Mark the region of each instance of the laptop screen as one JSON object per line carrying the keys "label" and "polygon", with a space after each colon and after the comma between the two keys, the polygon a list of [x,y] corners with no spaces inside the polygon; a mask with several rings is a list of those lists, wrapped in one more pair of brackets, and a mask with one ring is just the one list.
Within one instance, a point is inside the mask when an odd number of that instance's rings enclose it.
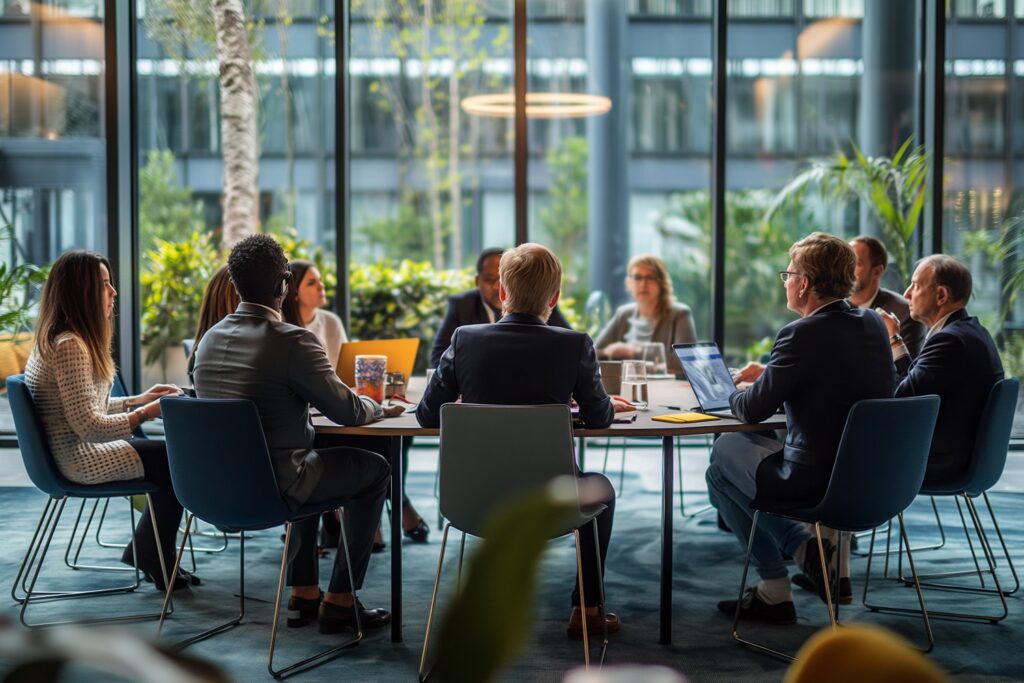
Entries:
{"label": "laptop screen", "polygon": [[729,396],[737,389],[715,343],[698,343],[673,345],[673,349],[680,361],[697,399],[703,411],[729,409]]}

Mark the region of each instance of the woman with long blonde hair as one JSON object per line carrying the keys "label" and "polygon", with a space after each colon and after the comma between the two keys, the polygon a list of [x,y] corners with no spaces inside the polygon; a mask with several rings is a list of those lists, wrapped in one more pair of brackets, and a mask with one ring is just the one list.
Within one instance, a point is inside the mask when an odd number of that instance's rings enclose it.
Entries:
{"label": "woman with long blonde hair", "polygon": [[625,286],[635,302],[619,307],[613,317],[598,335],[594,345],[600,358],[617,360],[638,358],[638,347],[645,342],[660,342],[665,345],[667,365],[670,372],[681,373],[682,367],[677,357],[672,351],[672,344],[696,342],[696,334],[690,308],[676,301],[673,295],[671,280],[663,260],[651,254],[642,254],[632,258],[628,264]]}
{"label": "woman with long blonde hair", "polygon": [[[183,509],[173,493],[164,442],[131,436],[142,423],[160,416],[159,397],[181,393],[177,386],[157,384],[141,395],[114,398],[109,395],[116,370],[111,352],[113,310],[117,292],[112,283],[110,263],[106,258],[93,252],[77,250],[64,253],[53,263],[42,293],[33,349],[26,368],[26,382],[37,406],[59,471],[71,481],[84,484],[96,484],[113,481],[143,479],[160,486],[151,498],[160,540],[159,550],[155,542],[149,511],[144,512],[121,562],[133,565],[133,544],[139,567],[163,590],[164,569],[169,576],[175,554],[175,540]],[[176,580],[175,589],[198,583],[198,579],[188,574]]]}

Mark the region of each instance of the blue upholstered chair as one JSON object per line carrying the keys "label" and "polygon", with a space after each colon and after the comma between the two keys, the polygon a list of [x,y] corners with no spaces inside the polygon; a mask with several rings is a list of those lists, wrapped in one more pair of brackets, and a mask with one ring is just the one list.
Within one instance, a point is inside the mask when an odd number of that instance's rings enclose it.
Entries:
{"label": "blue upholstered chair", "polygon": [[[139,480],[111,482],[102,484],[85,485],[72,482],[61,474],[52,455],[43,425],[23,374],[7,377],[6,385],[19,445],[26,471],[34,485],[49,496],[12,587],[12,597],[21,604],[20,619],[28,628],[70,623],[98,623],[132,621],[158,618],[160,613],[135,614],[105,619],[92,619],[39,623],[29,623],[26,614],[30,603],[129,592],[138,588],[140,576],[136,567],[134,581],[130,584],[108,588],[87,590],[36,590],[36,583],[55,532],[67,502],[70,498],[97,499],[138,495],[145,495],[149,503],[149,495],[157,490],[156,485]],[[150,503],[149,508],[161,566],[165,566],[157,531],[157,523]],[[136,524],[132,512],[132,528]]]}
{"label": "blue upholstered chair", "polygon": [[[761,513],[774,514],[814,525],[826,591],[826,604],[831,625],[836,629],[838,622],[838,605],[833,604],[832,595],[837,588],[831,585],[821,535],[822,526],[840,531],[838,547],[842,547],[842,534],[876,528],[893,517],[899,517],[904,542],[908,538],[903,523],[903,512],[913,501],[923,482],[928,454],[939,408],[939,396],[930,395],[919,397],[864,400],[853,405],[848,416],[827,490],[821,501],[814,507],[780,512],[767,509],[755,510],[733,625],[733,636],[740,643],[785,659],[794,660],[793,656],[743,638],[738,631],[740,611],[758,519]],[[934,642],[911,551],[908,556],[930,650]]]}
{"label": "blue upholstered chair", "polygon": [[[161,403],[171,476],[177,497],[188,512],[183,538],[174,565],[172,580],[176,576],[194,519],[200,519],[226,532],[246,532],[286,525],[268,654],[268,671],[275,677],[327,661],[363,638],[356,611],[357,629],[353,639],[280,669],[274,669],[273,662],[293,522],[341,507],[342,499],[291,510],[280,494],[260,419],[254,404],[243,399],[200,399],[180,397],[163,397]],[[237,626],[245,616],[245,536],[239,534],[240,596],[239,614],[233,619],[189,638],[177,645],[184,647]],[[343,523],[341,527],[346,563],[351,576],[351,565]],[[165,621],[161,618],[158,635]],[[165,607],[171,597],[167,591]]]}
{"label": "blue upholstered chair", "polygon": [[[1019,390],[1019,379],[1012,378],[1002,380],[993,385],[980,419],[973,451],[968,468],[962,477],[946,482],[922,487],[920,494],[934,497],[954,497],[962,519],[961,499],[966,509],[982,551],[984,566],[979,561],[964,519],[964,530],[973,558],[974,569],[933,574],[919,574],[922,586],[946,590],[985,594],[997,596],[1001,605],[1001,614],[968,613],[932,610],[928,613],[932,616],[997,623],[1008,616],[1008,606],[1005,597],[1018,591],[1019,581],[1006,544],[986,492],[1001,478],[1005,465]],[[1013,588],[1003,588],[997,570],[997,561],[974,500],[980,496],[986,505],[1008,569],[1013,580]],[[973,575],[979,578],[979,587],[971,586],[958,582],[932,581]],[[873,605],[867,605],[883,611],[907,612],[911,611]],[[985,575],[991,576],[994,586],[985,586]]]}
{"label": "blue upholstered chair", "polygon": [[[427,662],[430,634],[449,532],[453,528],[463,532],[458,562],[461,571],[466,534],[482,537],[487,522],[503,504],[563,476],[576,477],[576,470],[570,412],[567,405],[512,406],[500,405],[448,404],[441,407],[439,467],[440,487],[440,511],[446,519],[419,669],[420,681],[428,677]],[[576,547],[577,575],[580,581],[580,609],[585,613],[587,599],[603,606],[604,596],[585,596],[582,585],[581,528],[590,526],[598,548],[596,517],[607,507],[601,504],[581,508],[577,518],[568,521],[561,535],[574,534]],[[583,624],[584,665],[589,668],[589,638],[585,618]],[[609,638],[604,632],[601,657],[602,662]]]}

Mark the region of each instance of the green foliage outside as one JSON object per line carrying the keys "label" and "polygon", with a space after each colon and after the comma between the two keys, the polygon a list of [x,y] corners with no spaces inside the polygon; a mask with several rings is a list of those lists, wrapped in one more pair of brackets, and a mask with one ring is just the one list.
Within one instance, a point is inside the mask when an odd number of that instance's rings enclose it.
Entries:
{"label": "green foliage outside", "polygon": [[142,294],[141,343],[148,347],[144,362],[151,364],[162,361],[166,350],[180,345],[183,339],[192,338],[197,327],[200,306],[206,285],[214,272],[223,262],[223,257],[213,245],[209,234],[195,232],[187,240],[180,242],[168,242],[157,239],[155,248],[144,253],[144,266],[139,278]]}
{"label": "green foliage outside", "polygon": [[168,150],[150,150],[146,163],[139,173],[139,232],[141,243],[141,251],[145,253],[158,247],[158,240],[173,242],[186,241],[192,234],[205,231],[202,203],[193,199],[191,190],[178,184],[174,164],[174,154]]}
{"label": "green foliage outside", "polygon": [[[773,199],[769,191],[730,191],[726,196],[726,291],[725,334],[731,348],[727,351],[731,356],[745,355],[747,360],[757,360],[782,326],[793,320],[793,314],[786,309],[785,292],[777,274],[788,264],[788,248],[799,238],[813,231],[813,223],[805,210],[794,206],[777,212],[766,223],[764,216]],[[712,228],[710,192],[705,191],[674,194],[655,222],[656,229],[665,241],[661,255],[668,267],[677,299],[692,308],[699,335],[710,320],[711,292],[710,270]]]}
{"label": "green foliage outside", "polygon": [[[562,140],[559,146],[549,151],[547,155],[547,165],[551,176],[546,199],[538,211],[538,241],[552,249],[560,258],[564,274],[563,295],[584,303],[589,292],[585,276],[589,269],[587,240],[588,216],[588,177],[587,173],[588,141],[581,137],[570,137]],[[563,302],[562,311],[574,310],[571,305]]]}
{"label": "green foliage outside", "polygon": [[[28,263],[12,265],[0,261],[0,338],[17,338],[18,333],[30,330],[35,322],[32,313],[35,300],[48,275],[48,266],[39,267]],[[0,225],[0,245],[14,240],[13,228],[8,225]]]}
{"label": "green foliage outside", "polygon": [[891,158],[883,156],[866,157],[853,142],[854,155],[852,159],[840,151],[828,159],[812,160],[808,169],[799,175],[780,191],[766,211],[767,222],[783,207],[790,204],[799,204],[810,188],[817,187],[823,199],[839,200],[844,203],[857,198],[867,207],[882,229],[884,241],[893,258],[893,263],[904,282],[909,282],[914,258],[913,238],[927,195],[928,156],[922,146],[912,147],[912,138],[908,138]]}
{"label": "green foliage outside", "polygon": [[350,266],[349,282],[351,311],[349,336],[359,340],[418,337],[420,341],[414,372],[419,373],[426,369],[433,339],[446,311],[447,299],[451,294],[471,288],[473,284],[471,269],[457,270],[435,270],[430,263],[404,260],[396,263],[385,261],[367,265],[354,263]]}

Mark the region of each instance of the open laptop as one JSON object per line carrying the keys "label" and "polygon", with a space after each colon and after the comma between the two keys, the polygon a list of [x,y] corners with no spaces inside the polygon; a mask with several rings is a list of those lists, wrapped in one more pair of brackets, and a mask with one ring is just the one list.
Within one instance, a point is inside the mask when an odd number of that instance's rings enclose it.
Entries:
{"label": "open laptop", "polygon": [[688,344],[673,344],[673,349],[680,361],[703,413],[720,417],[735,419],[729,404],[729,396],[737,389],[716,343],[707,342]]}
{"label": "open laptop", "polygon": [[348,342],[342,344],[336,373],[347,386],[353,387],[355,382],[354,373],[354,364],[356,355],[382,355],[387,356],[387,372],[402,372],[407,383],[412,376],[416,355],[420,341],[418,338],[388,339]]}

